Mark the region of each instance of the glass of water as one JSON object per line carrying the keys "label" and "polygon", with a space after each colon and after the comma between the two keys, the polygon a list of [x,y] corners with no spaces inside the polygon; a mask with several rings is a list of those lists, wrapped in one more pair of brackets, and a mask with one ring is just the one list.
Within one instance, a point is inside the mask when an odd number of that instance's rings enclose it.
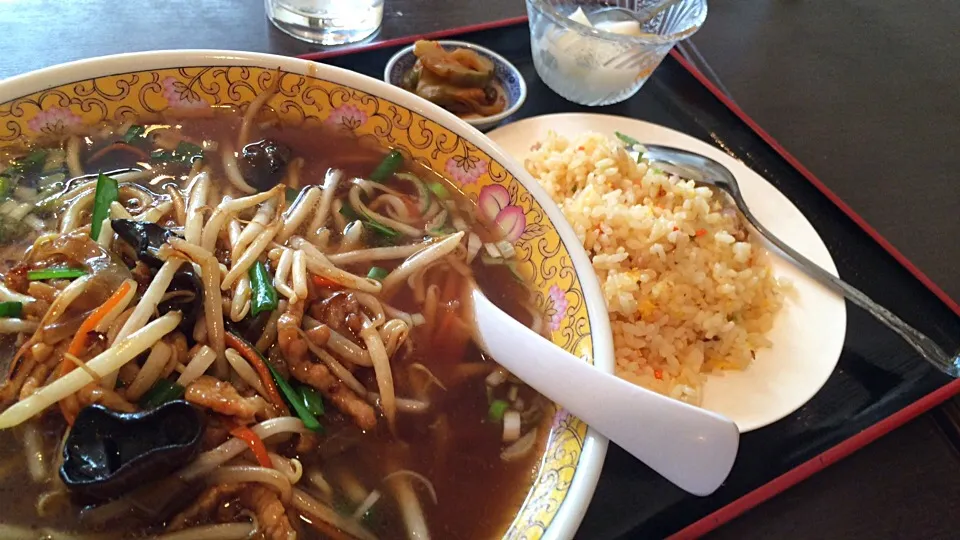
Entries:
{"label": "glass of water", "polygon": [[382,20],[384,0],[265,0],[266,14],[270,21],[282,31],[294,37],[312,43],[326,45],[338,45],[356,42],[371,36],[379,30]]}

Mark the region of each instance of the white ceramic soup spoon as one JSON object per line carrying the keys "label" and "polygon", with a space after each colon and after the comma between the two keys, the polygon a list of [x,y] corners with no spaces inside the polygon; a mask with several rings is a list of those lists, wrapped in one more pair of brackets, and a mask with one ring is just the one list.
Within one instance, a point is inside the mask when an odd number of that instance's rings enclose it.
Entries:
{"label": "white ceramic soup spoon", "polygon": [[502,366],[531,387],[582,420],[673,483],[692,494],[704,496],[714,492],[726,478],[735,460],[739,442],[739,431],[734,422],[716,414],[661,395],[603,372],[560,348],[500,310],[474,285],[470,293],[467,313],[472,315],[476,342]]}

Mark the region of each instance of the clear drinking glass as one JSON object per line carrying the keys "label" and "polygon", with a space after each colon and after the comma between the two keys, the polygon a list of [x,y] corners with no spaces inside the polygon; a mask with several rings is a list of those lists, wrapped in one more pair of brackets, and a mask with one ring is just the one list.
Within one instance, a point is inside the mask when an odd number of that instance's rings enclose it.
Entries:
{"label": "clear drinking glass", "polygon": [[581,24],[567,18],[580,7],[593,24],[637,20],[633,14],[648,12],[651,6],[659,4],[664,0],[526,0],[531,36],[531,47],[535,68],[544,83],[566,99],[580,104],[594,106],[612,104],[627,99],[639,90],[675,43],[694,34],[704,22],[707,12],[706,0],[681,0],[670,5],[642,24],[640,36],[619,35]]}
{"label": "clear drinking glass", "polygon": [[282,31],[296,38],[313,43],[325,45],[338,45],[360,41],[374,34],[380,27],[382,20],[384,0],[265,0],[266,13],[269,20]]}

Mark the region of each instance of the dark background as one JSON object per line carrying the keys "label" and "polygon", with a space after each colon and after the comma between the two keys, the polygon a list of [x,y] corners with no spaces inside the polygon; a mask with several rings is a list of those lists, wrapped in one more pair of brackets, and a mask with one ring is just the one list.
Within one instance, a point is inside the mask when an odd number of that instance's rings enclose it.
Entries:
{"label": "dark background", "polygon": [[[960,189],[956,186],[960,137],[960,50],[955,36],[960,18],[960,3],[955,0],[808,0],[713,0],[705,26],[692,40],[736,102],[953,298],[960,301],[957,267],[960,262]],[[943,409],[918,419],[807,482],[762,505],[714,533],[715,538],[955,538],[960,521],[960,469],[951,414]],[[274,29],[264,18],[262,2],[255,0],[6,0],[0,3],[0,78],[71,60],[129,51],[184,48],[215,48],[298,54],[314,50]],[[386,0],[383,29],[374,41],[516,16],[525,14],[523,0]]]}

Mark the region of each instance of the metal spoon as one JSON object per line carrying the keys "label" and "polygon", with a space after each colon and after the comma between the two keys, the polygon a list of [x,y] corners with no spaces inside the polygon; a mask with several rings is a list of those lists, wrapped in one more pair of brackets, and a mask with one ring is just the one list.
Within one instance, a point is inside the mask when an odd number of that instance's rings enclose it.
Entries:
{"label": "metal spoon", "polygon": [[638,10],[633,10],[619,6],[611,6],[603,7],[594,11],[590,12],[590,16],[595,18],[598,15],[610,13],[615,13],[621,15],[620,20],[634,20],[641,26],[654,19],[657,15],[681,1],[682,0],[662,0],[658,3],[648,5]]}
{"label": "metal spoon", "polygon": [[757,220],[748,207],[742,196],[737,180],[728,169],[713,159],[680,149],[662,146],[644,144],[643,160],[657,163],[663,170],[705,185],[713,186],[727,193],[748,222],[763,236],[793,261],[797,267],[822,284],[839,292],[893,330],[919,353],[926,360],[944,373],[955,378],[960,376],[960,356],[948,354],[931,339],[916,329],[851,285],[826,271],[783,242]]}
{"label": "metal spoon", "polygon": [[[636,11],[619,6],[610,6],[599,9],[590,13],[594,20],[597,16],[614,15],[608,20],[631,21],[637,21],[643,35],[657,39],[658,35],[642,31],[643,26],[651,21],[658,15],[679,2],[681,0],[661,0],[661,2],[646,6]],[[632,53],[624,55],[618,55],[606,61],[603,66],[617,69],[629,69],[637,66],[647,59],[649,52],[641,47]]]}
{"label": "metal spoon", "polygon": [[467,312],[473,317],[474,341],[501,365],[540,393],[558,404],[681,488],[696,495],[705,496],[716,490],[727,477],[736,457],[739,441],[739,430],[732,421],[719,415],[661,395],[602,371],[562,349],[504,313],[485,296],[474,283],[467,299]]}

